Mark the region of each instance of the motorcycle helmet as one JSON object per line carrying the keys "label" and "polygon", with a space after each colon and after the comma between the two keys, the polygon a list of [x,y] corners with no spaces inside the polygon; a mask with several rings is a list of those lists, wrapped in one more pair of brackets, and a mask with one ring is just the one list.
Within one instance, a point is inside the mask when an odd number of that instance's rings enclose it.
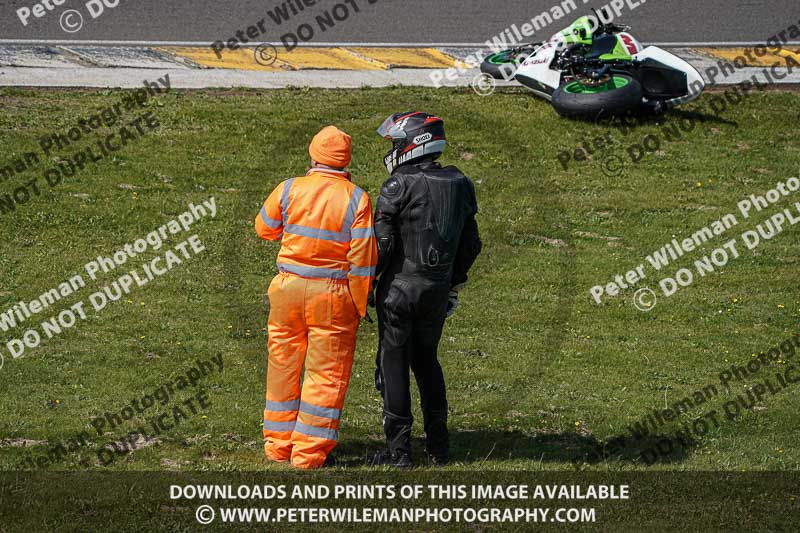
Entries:
{"label": "motorcycle helmet", "polygon": [[392,141],[393,145],[391,150],[386,155],[384,161],[386,168],[390,174],[401,165],[417,163],[424,159],[433,161],[440,156],[445,149],[446,141],[443,119],[423,112],[406,112],[395,114],[387,118],[376,132],[381,136]]}

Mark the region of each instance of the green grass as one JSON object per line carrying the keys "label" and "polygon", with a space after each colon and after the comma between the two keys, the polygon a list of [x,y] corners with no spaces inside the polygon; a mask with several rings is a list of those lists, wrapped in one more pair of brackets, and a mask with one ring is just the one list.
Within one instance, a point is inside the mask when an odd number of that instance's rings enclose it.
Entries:
{"label": "green grass", "polygon": [[[216,197],[219,213],[194,227],[208,250],[176,269],[16,361],[10,358],[1,337],[6,362],[0,373],[0,470],[16,470],[23,459],[85,430],[92,435],[90,446],[45,469],[255,471],[287,469],[264,461],[260,433],[266,363],[266,288],[275,271],[276,244],[260,242],[251,226],[263,200],[280,180],[306,172],[308,140],[325,124],[335,124],[354,136],[354,180],[375,198],[386,176],[381,161],[388,147],[373,131],[388,114],[419,108],[445,117],[450,144],[443,161],[457,165],[476,182],[484,251],[475,266],[457,314],[447,322],[439,354],[448,381],[455,470],[797,470],[797,388],[767,398],[741,419],[711,430],[700,442],[648,465],[640,461],[641,442],[599,458],[592,452],[651,411],[717,381],[719,372],[797,333],[798,318],[797,267],[800,241],[792,228],[757,248],[642,314],[631,303],[633,289],[595,305],[588,290],[633,268],[675,236],[682,238],[737,208],[735,203],[752,193],[761,194],[800,170],[796,125],[800,97],[787,93],[756,93],[719,120],[704,120],[691,133],[611,177],[603,173],[597,157],[563,171],[555,156],[605,132],[605,126],[560,120],[546,103],[513,90],[484,99],[466,91],[391,88],[382,90],[331,91],[289,90],[258,92],[211,91],[162,95],[147,105],[162,124],[158,130],[53,188],[48,187],[13,214],[1,215],[0,312],[21,299],[28,301],[73,275],[99,254],[109,254],[183,212],[189,203]],[[97,463],[96,449],[138,428],[141,418],[101,437],[89,425],[92,417],[115,411],[219,352],[226,370],[202,380],[212,406],[162,436],[159,444],[138,450],[106,467]],[[120,100],[118,92],[7,90],[0,91],[2,162],[36,149],[38,136],[71,127],[79,117]],[[344,413],[338,457],[346,469],[360,469],[364,455],[381,447],[380,399],[372,384],[376,326],[361,325],[353,375]],[[663,130],[650,122],[625,135],[615,130],[616,155],[645,135]],[[725,237],[674,264],[682,268],[755,223],[743,221]],[[42,174],[51,159],[0,185],[0,195]],[[716,409],[746,389],[741,381],[708,404]],[[105,285],[98,280],[54,309],[60,311]],[[664,428],[664,434],[704,413],[700,407]],[[20,439],[48,442],[24,448],[10,445]],[[647,285],[655,288],[659,277],[648,267]],[[128,269],[101,278],[107,283]]]}

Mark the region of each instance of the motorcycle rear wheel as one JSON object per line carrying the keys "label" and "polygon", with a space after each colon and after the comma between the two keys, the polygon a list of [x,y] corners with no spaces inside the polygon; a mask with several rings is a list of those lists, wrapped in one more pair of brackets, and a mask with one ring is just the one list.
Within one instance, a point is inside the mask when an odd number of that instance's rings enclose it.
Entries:
{"label": "motorcycle rear wheel", "polygon": [[611,115],[624,113],[641,104],[643,92],[640,83],[630,76],[619,74],[613,74],[603,83],[592,84],[584,81],[572,81],[561,86],[552,94],[551,103],[557,112],[562,116],[595,118],[601,115]]}

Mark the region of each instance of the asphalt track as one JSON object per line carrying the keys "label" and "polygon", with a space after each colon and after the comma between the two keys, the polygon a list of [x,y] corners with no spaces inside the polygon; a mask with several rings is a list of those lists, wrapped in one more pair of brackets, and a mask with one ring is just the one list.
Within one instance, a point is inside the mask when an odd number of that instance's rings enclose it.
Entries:
{"label": "asphalt track", "polygon": [[[36,0],[0,1],[0,42],[18,42],[125,41],[139,43],[206,43],[230,37],[263,19],[265,31],[257,41],[279,42],[284,34],[344,1],[358,5],[359,13],[350,7],[351,15],[323,33],[318,31],[310,44],[348,43],[459,44],[482,43],[514,24],[521,25],[557,4],[555,0],[316,0],[317,4],[278,26],[267,13],[287,0],[104,0],[110,5],[96,18],[91,18],[86,1],[99,3],[103,0],[38,0],[63,3],[39,18],[32,16],[24,27],[16,13],[19,8],[33,9]],[[757,43],[800,21],[800,6],[796,0],[756,0],[744,1],[714,0],[629,0],[633,3],[644,2],[632,11],[625,7],[619,20],[632,26],[634,34],[647,43]],[[539,38],[547,37],[592,7],[604,6],[609,0],[574,0],[579,9],[540,32]],[[62,14],[69,9],[74,9],[83,14],[84,23],[79,31],[68,33],[60,25]]]}

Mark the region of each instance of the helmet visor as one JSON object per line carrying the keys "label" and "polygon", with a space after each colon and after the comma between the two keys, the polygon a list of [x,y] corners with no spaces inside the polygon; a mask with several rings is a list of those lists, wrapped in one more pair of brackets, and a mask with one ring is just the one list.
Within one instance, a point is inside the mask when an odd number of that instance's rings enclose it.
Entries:
{"label": "helmet visor", "polygon": [[406,133],[395,121],[395,117],[398,115],[392,115],[386,119],[378,129],[377,132],[383,138],[391,140],[399,140],[406,139]]}

